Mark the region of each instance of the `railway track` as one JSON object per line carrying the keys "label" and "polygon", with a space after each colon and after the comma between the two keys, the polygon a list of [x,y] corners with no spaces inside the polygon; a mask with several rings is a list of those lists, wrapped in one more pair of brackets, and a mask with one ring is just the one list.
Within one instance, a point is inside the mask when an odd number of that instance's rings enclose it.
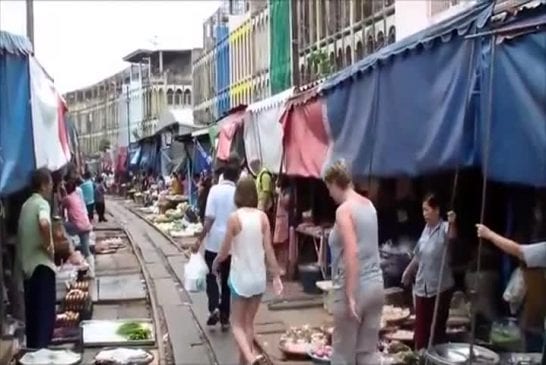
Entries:
{"label": "railway track", "polygon": [[[168,256],[165,251],[170,251],[175,250],[187,259],[189,256],[189,251],[182,248],[180,244],[173,240],[171,237],[157,229],[154,225],[133,207],[125,206],[122,201],[118,201],[114,204],[110,204],[110,212],[119,220],[128,236],[135,246],[133,247],[143,271],[147,286],[153,289],[149,291],[153,308],[158,312],[153,314],[158,316],[160,325],[158,329],[163,337],[166,333],[165,319],[163,313],[159,308],[157,293],[155,289],[154,280],[147,269],[147,264],[142,252],[149,255],[149,250],[142,250],[143,246],[152,247],[154,251],[159,257],[160,262],[165,268],[170,278],[177,283],[180,291],[184,293],[181,297],[183,304],[189,308],[193,318],[193,321],[197,328],[206,350],[210,364],[226,364],[226,360],[220,355],[215,352],[207,331],[200,323],[192,306],[193,304],[189,295],[185,292],[181,276],[177,274]],[[163,352],[166,363],[170,363],[174,364],[172,357],[173,349],[172,350],[173,339],[169,337],[170,341],[158,345],[164,347]],[[266,351],[261,351],[266,358],[264,363],[269,364],[273,364],[273,362],[267,355]],[[234,347],[233,351],[237,351]]]}
{"label": "railway track", "polygon": [[[164,267],[170,277],[177,285],[180,292],[184,292],[182,281],[173,268],[165,252],[165,244],[161,245],[157,238],[158,234],[169,245],[187,258],[187,254],[178,245],[164,234],[158,230],[141,216],[118,202],[109,205],[109,211],[119,223],[129,238],[138,261],[142,269],[143,275],[149,295],[157,334],[160,364],[172,364],[177,365],[181,362],[175,359],[173,346],[177,345],[177,339],[170,336],[164,311],[158,296],[157,282],[149,268],[145,255],[150,255],[150,248],[156,254],[159,259],[155,264],[159,264]],[[205,346],[209,364],[219,364],[217,357],[204,330],[199,323],[193,310],[191,300],[186,299],[190,297],[185,292],[185,295],[179,295],[181,305],[188,307],[202,344],[193,344]],[[203,360],[202,364],[207,363]]]}

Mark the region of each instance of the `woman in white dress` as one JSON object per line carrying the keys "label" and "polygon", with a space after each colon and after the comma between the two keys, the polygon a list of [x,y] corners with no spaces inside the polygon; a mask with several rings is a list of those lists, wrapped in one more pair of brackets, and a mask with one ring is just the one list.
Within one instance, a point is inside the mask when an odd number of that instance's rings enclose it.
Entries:
{"label": "woman in white dress", "polygon": [[276,294],[280,295],[283,289],[280,273],[271,242],[271,233],[269,221],[265,213],[257,209],[258,199],[255,182],[250,176],[239,180],[236,189],[234,198],[237,209],[229,218],[224,242],[213,264],[213,272],[216,272],[220,264],[231,254],[231,265],[228,283],[232,294],[232,331],[240,351],[241,364],[258,364],[262,357],[256,353],[253,345],[254,341],[254,320],[267,285],[266,262],[273,279],[273,284]]}

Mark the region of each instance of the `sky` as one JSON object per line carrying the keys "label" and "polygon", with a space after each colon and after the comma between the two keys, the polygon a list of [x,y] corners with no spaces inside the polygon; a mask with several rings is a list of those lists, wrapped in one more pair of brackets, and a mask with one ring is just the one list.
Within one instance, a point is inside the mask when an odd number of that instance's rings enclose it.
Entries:
{"label": "sky", "polygon": [[[220,2],[211,0],[192,1],[186,0],[156,1],[107,1],[64,0],[60,1],[34,0],[34,11],[35,56],[53,78],[58,89],[63,93],[93,84],[113,74],[127,66],[121,58],[139,48],[152,48],[154,41],[169,48],[185,48],[200,47],[202,43],[202,24],[218,7]],[[0,0],[0,30],[26,35],[26,6],[24,0]]]}

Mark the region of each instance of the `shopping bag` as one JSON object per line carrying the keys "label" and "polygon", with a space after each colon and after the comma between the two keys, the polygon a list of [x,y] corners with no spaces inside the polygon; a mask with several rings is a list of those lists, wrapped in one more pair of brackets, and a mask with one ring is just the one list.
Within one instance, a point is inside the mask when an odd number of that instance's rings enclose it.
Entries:
{"label": "shopping bag", "polygon": [[184,286],[187,291],[192,292],[200,292],[205,290],[206,280],[206,276],[209,271],[206,263],[202,255],[198,253],[194,253],[196,254],[191,254],[190,258],[184,269]]}
{"label": "shopping bag", "polygon": [[523,302],[526,294],[526,290],[527,290],[524,278],[523,271],[518,266],[513,272],[511,276],[507,286],[503,294],[503,298],[507,303],[508,301],[512,314],[516,314]]}

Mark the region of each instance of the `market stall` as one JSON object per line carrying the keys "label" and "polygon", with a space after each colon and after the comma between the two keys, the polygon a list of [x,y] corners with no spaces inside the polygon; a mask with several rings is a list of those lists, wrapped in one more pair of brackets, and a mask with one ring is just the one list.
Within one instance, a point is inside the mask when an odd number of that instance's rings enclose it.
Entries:
{"label": "market stall", "polygon": [[59,170],[71,160],[77,152],[77,148],[70,139],[69,124],[66,118],[66,107],[65,102],[56,89],[52,80],[33,55],[32,46],[27,39],[4,31],[0,31],[0,68],[2,72],[0,79],[0,147],[0,208],[2,212],[0,220],[0,363],[6,363],[22,345],[22,327],[19,321],[23,318],[22,287],[15,269],[15,253],[18,213],[23,203],[30,194],[28,189],[30,174],[37,168],[46,167],[53,171]]}
{"label": "market stall", "polygon": [[286,101],[293,95],[293,89],[291,88],[271,97],[255,103],[248,106],[246,116],[244,122],[244,139],[245,155],[247,161],[260,160],[263,167],[274,174],[280,172],[282,157],[282,144],[283,132],[280,120],[284,113]]}
{"label": "market stall", "polygon": [[225,116],[217,122],[217,135],[218,141],[213,143],[216,145],[215,150],[215,158],[221,161],[227,161],[231,153],[234,152],[238,153],[241,157],[244,156],[244,144],[243,140],[242,127],[246,112],[246,106],[240,106],[230,110],[226,116]]}
{"label": "market stall", "polygon": [[[318,88],[315,87],[302,93],[295,95],[287,100],[285,109],[279,120],[283,129],[283,141],[284,156],[282,173],[288,176],[306,178],[313,180],[319,180],[321,175],[323,165],[325,161],[329,143],[327,131],[323,122],[322,108],[322,102],[318,94]],[[321,225],[322,223],[309,216],[305,218],[305,224],[298,227],[293,227],[294,231],[289,242],[289,261],[287,273],[289,278],[293,279],[299,262],[299,255],[300,247],[306,239],[311,240],[317,254],[317,260],[322,272],[327,273],[327,249],[324,248],[327,241],[327,231]],[[295,204],[301,200],[302,189],[303,185],[297,190],[297,183],[294,189],[295,199]],[[321,194],[325,194],[328,202],[327,194],[323,188]],[[293,220],[293,223],[299,225],[299,221]],[[311,184],[306,187],[315,185]]]}

